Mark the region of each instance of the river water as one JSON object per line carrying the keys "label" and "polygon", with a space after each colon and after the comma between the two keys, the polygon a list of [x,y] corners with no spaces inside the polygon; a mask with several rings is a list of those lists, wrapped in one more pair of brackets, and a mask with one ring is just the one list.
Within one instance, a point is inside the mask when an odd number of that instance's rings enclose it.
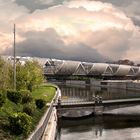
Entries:
{"label": "river water", "polygon": [[[105,116],[103,117],[92,117],[84,119],[70,120],[65,120],[63,119],[59,120],[58,127],[58,131],[56,140],[140,140],[140,118],[138,117],[127,117],[129,116],[122,117],[124,116],[116,117]],[[62,92],[62,100],[67,102],[71,101],[80,100],[91,100],[93,96],[98,95],[102,96],[103,100],[113,100],[117,99],[136,98],[140,98],[140,92],[138,91],[132,91],[117,89],[113,89],[97,87],[75,86],[70,85],[70,86],[63,85],[59,85],[60,88]]]}

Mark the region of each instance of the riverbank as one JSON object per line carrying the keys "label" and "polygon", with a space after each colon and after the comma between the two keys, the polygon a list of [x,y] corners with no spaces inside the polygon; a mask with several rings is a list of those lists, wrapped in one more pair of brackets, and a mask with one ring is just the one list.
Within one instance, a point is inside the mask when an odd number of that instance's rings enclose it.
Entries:
{"label": "riverbank", "polygon": [[[23,110],[23,105],[21,104],[16,104],[7,99],[6,100],[6,101],[2,108],[1,107],[0,114],[0,139],[13,140],[18,139],[16,140],[21,140],[25,139],[23,137],[25,136],[21,135],[17,136],[11,134],[9,130],[10,129],[6,127],[8,124],[8,116],[13,113],[16,112],[22,112]],[[38,87],[34,90],[33,91],[31,94],[32,94],[33,100],[38,99],[42,99],[46,101],[46,103],[51,102],[51,101],[53,98],[55,94],[56,88],[50,85],[44,85],[39,87]],[[33,132],[33,130],[36,126],[39,121],[44,113],[47,109],[47,106],[46,106],[42,109],[37,109],[36,107],[33,115],[32,118],[32,127],[31,125],[32,130]]]}

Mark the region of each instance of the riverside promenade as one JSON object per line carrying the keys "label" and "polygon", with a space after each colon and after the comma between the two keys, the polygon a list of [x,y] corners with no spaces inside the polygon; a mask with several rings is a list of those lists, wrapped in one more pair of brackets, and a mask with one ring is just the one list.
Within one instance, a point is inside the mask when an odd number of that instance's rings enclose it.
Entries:
{"label": "riverside promenade", "polygon": [[135,116],[140,116],[140,105],[135,105],[137,106],[125,107],[111,110],[102,112],[104,113],[102,114],[104,115],[124,115],[128,116],[126,115]]}

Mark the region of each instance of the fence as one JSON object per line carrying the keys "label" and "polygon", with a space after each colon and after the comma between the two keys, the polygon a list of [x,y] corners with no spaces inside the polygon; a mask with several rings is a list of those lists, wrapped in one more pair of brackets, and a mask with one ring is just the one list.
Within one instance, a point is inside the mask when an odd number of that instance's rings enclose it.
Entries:
{"label": "fence", "polygon": [[45,128],[46,128],[50,118],[53,108],[53,104],[56,99],[57,99],[60,94],[59,92],[60,92],[59,88],[55,87],[57,89],[56,94],[51,103],[48,109],[47,110],[47,111],[42,118],[34,131],[29,137],[27,140],[40,140],[42,137],[45,130]]}

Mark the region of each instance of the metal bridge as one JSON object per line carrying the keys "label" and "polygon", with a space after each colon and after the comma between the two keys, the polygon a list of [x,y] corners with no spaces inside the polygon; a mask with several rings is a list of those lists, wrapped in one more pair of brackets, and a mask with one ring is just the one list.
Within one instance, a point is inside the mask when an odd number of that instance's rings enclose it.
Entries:
{"label": "metal bridge", "polygon": [[122,77],[122,76],[129,77],[140,77],[140,67],[136,66],[124,65],[115,64],[103,63],[96,63],[82,62],[78,61],[64,60],[50,59],[46,59],[45,63],[44,64],[44,74],[48,76],[90,76],[88,77],[97,76],[105,76],[112,77],[110,76],[119,77],[119,76]]}
{"label": "metal bridge", "polygon": [[[140,78],[140,67],[137,66],[123,65],[107,63],[99,63],[85,62],[66,60],[62,60],[45,58],[29,57],[18,57],[16,58],[19,63],[20,61],[22,65],[23,64],[27,61],[30,60],[35,60],[39,62],[42,66],[44,69],[44,74],[48,76],[91,76],[89,77],[95,76],[116,77],[123,77],[123,76],[127,77],[136,78]],[[6,57],[6,59],[10,60],[14,60],[13,59],[12,57]]]}
{"label": "metal bridge", "polygon": [[139,105],[140,103],[140,98],[123,99],[111,100],[105,100],[103,101],[97,97],[95,100],[91,101],[78,101],[68,102],[60,101],[56,104],[55,105],[57,109],[58,115],[58,117],[65,117],[72,118],[88,116],[92,114],[95,115],[103,115],[105,110],[106,111],[107,111],[119,108],[132,106]]}

